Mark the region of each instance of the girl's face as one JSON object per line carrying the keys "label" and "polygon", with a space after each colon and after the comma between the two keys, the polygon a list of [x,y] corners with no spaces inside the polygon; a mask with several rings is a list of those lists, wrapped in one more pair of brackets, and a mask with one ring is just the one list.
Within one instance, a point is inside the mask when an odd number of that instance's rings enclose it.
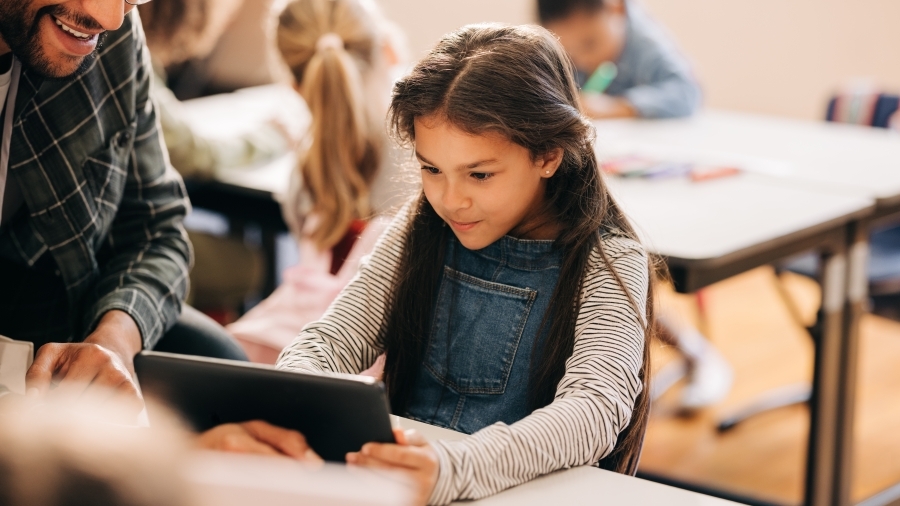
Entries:
{"label": "girl's face", "polygon": [[495,133],[472,135],[462,131],[443,119],[434,116],[415,119],[415,139],[416,155],[422,167],[422,179],[425,196],[437,213],[451,228],[463,246],[471,250],[482,249],[507,234],[526,239],[554,239],[558,233],[558,224],[545,221],[541,212],[544,208],[546,181],[554,175],[562,159],[562,151],[558,150],[534,161],[529,150]]}
{"label": "girl's face", "polygon": [[578,69],[589,75],[606,61],[616,62],[623,51],[627,29],[627,19],[623,2],[607,1],[603,8],[593,12],[582,10],[577,11],[562,19],[546,23],[545,27],[559,37],[560,42]]}

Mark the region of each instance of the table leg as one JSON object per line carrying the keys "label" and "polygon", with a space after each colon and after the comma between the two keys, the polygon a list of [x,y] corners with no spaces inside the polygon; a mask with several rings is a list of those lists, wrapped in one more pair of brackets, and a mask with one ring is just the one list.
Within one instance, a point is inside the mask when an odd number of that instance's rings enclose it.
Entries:
{"label": "table leg", "polygon": [[823,254],[821,263],[822,303],[819,321],[821,326],[814,332],[816,340],[812,398],[810,404],[810,424],[805,495],[805,504],[809,506],[833,506],[836,464],[838,456],[836,452],[839,429],[837,414],[841,406],[839,402],[841,388],[842,362],[841,358],[845,326],[843,314],[846,298],[846,287],[847,264],[842,243],[838,250]]}
{"label": "table leg", "polygon": [[262,293],[263,298],[267,297],[275,290],[277,283],[277,232],[273,230],[264,228],[262,231],[262,248],[265,260],[265,275]]}
{"label": "table leg", "polygon": [[868,285],[867,264],[869,255],[868,228],[860,224],[851,226],[848,236],[849,243],[846,294],[844,313],[843,344],[840,356],[841,362],[838,409],[835,414],[838,425],[838,432],[835,441],[835,455],[834,506],[850,506],[851,500],[853,461],[854,423],[859,357],[859,322],[865,311]]}

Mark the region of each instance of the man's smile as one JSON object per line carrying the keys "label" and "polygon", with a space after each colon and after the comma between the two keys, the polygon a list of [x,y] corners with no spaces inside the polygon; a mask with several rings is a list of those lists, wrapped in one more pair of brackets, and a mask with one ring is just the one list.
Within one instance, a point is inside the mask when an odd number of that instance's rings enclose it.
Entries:
{"label": "man's smile", "polygon": [[83,31],[77,30],[72,26],[63,22],[58,18],[51,16],[57,25],[64,31],[70,34],[75,37],[83,40],[87,40],[97,35],[102,31],[94,31],[94,33],[90,33],[90,31]]}

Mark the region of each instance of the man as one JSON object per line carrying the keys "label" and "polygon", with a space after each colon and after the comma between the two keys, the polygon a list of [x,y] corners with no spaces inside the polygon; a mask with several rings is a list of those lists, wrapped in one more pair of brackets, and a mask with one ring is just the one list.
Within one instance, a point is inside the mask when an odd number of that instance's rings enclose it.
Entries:
{"label": "man", "polygon": [[190,207],[181,180],[168,163],[149,92],[151,70],[140,24],[132,5],[121,0],[0,0],[0,98],[3,104],[0,175],[0,335],[34,342],[38,352],[26,378],[29,393],[55,392],[76,395],[106,387],[138,409],[142,404],[131,361],[142,348],[153,348],[178,319],[186,290],[191,251],[181,221]]}

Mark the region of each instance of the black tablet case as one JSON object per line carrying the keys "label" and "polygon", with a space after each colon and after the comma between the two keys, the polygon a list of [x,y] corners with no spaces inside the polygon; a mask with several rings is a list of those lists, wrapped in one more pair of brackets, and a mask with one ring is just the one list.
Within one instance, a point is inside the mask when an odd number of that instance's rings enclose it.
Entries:
{"label": "black tablet case", "polygon": [[[365,382],[345,377],[308,374],[277,370],[269,366],[156,352],[143,351],[136,356],[134,364],[145,397],[160,401],[176,411],[197,431],[204,431],[220,424],[259,420],[301,432],[315,452],[325,460],[343,462],[347,452],[358,451],[366,442],[394,442],[389,415],[389,407],[382,382]],[[151,404],[149,416],[152,424],[153,412]]]}

